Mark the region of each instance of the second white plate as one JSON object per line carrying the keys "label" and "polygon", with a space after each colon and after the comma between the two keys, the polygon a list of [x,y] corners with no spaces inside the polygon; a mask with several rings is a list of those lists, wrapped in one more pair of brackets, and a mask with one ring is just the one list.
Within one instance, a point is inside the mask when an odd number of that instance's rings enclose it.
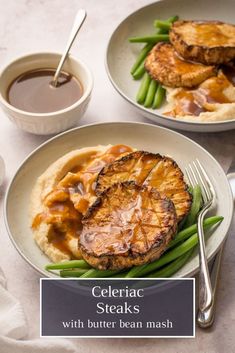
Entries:
{"label": "second white plate", "polygon": [[106,56],[106,67],[108,75],[113,85],[120,95],[121,95],[139,112],[144,116],[156,123],[167,127],[189,131],[208,132],[214,132],[230,130],[235,128],[235,116],[231,116],[231,120],[220,122],[203,123],[188,121],[181,121],[174,118],[166,117],[162,115],[162,109],[156,110],[145,108],[136,102],[136,95],[141,81],[133,80],[130,73],[131,68],[136,59],[142,45],[138,44],[129,43],[128,38],[141,35],[146,35],[154,33],[153,23],[155,19],[160,19],[164,20],[172,16],[177,15],[182,19],[203,20],[218,20],[230,23],[234,23],[234,0],[226,0],[214,2],[216,0],[164,0],[146,6],[133,13],[120,23],[111,36],[107,49]]}

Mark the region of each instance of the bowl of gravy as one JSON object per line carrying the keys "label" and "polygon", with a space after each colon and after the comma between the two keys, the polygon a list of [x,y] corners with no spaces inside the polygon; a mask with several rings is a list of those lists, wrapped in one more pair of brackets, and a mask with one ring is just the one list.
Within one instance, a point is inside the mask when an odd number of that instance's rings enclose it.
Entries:
{"label": "bowl of gravy", "polygon": [[70,55],[68,57],[64,65],[56,87],[51,84],[57,66],[62,54],[52,53],[37,53],[24,56],[10,63],[0,74],[0,104],[3,110],[11,121],[20,128],[30,133],[46,135],[58,133],[75,126],[85,113],[90,100],[93,84],[93,79],[90,71],[84,63]]}

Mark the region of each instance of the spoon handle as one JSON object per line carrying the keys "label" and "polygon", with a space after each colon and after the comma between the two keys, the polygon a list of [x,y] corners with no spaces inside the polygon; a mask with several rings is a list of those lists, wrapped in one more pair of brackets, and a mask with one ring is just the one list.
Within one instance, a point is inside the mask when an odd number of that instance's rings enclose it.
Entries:
{"label": "spoon handle", "polygon": [[84,9],[80,9],[77,13],[69,38],[67,43],[66,48],[62,56],[54,76],[52,82],[54,86],[57,86],[57,83],[60,73],[69,51],[84,21],[86,17],[86,12]]}

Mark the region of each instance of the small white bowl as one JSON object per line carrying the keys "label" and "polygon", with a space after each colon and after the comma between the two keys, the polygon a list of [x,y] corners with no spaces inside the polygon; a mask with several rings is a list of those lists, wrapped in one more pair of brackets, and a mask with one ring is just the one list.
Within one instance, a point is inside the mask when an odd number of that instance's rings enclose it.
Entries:
{"label": "small white bowl", "polygon": [[85,112],[89,103],[93,86],[93,78],[91,73],[84,63],[70,55],[68,57],[63,67],[64,71],[72,75],[80,81],[83,87],[83,94],[81,98],[71,106],[61,110],[49,113],[33,113],[24,111],[16,108],[7,102],[7,90],[14,79],[23,73],[37,69],[50,68],[56,69],[62,54],[54,53],[41,52],[20,57],[3,69],[0,75],[0,105],[10,120],[20,128],[28,132],[41,135],[54,134],[68,129],[76,125],[79,120],[81,119]]}

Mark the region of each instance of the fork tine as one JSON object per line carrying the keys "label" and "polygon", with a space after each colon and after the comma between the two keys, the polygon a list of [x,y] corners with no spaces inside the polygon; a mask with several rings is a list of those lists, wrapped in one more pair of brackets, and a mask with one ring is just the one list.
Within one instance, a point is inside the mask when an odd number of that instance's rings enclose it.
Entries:
{"label": "fork tine", "polygon": [[207,194],[205,193],[205,189],[198,175],[197,170],[195,167],[194,163],[192,167],[192,165],[189,165],[192,175],[193,174],[195,182],[200,186],[203,200],[203,203],[206,203],[208,200]]}
{"label": "fork tine", "polygon": [[213,186],[204,168],[199,160],[200,159],[196,159],[196,161],[200,168],[204,176],[205,180],[206,180],[209,187],[209,191],[212,198],[215,194],[215,191]]}
{"label": "fork tine", "polygon": [[194,181],[191,176],[190,172],[189,172],[188,168],[185,168],[185,173],[189,182],[189,183],[193,188],[195,186]]}
{"label": "fork tine", "polygon": [[214,189],[211,182],[210,181],[204,169],[198,159],[197,162],[197,163],[199,167],[200,174],[205,183],[206,189],[208,195],[208,199],[211,200],[213,199],[215,194]]}
{"label": "fork tine", "polygon": [[194,181],[194,186],[198,184],[198,182],[194,172],[191,164],[189,164],[189,169],[191,173],[191,175]]}
{"label": "fork tine", "polygon": [[194,161],[193,164],[195,169],[195,173],[197,174],[198,179],[200,182],[201,187],[204,192],[205,196],[205,202],[208,202],[210,199],[210,194],[208,190],[208,186],[206,181],[200,169]]}

